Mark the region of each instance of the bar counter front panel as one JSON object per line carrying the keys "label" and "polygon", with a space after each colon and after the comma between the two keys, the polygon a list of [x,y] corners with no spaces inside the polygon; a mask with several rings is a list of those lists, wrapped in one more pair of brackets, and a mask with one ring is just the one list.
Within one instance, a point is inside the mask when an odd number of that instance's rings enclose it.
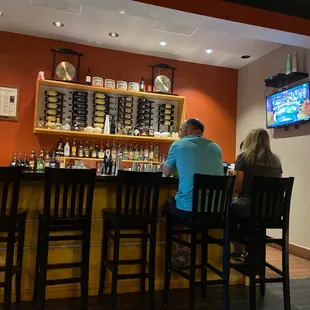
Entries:
{"label": "bar counter front panel", "polygon": [[[44,186],[44,175],[36,173],[28,173],[23,175],[23,179],[21,187],[19,208],[29,210],[26,225],[25,243],[22,276],[22,300],[31,300],[33,292],[38,226],[38,220],[37,211],[43,210]],[[97,295],[98,291],[100,271],[102,232],[102,209],[107,208],[115,208],[116,198],[116,177],[110,176],[106,177],[98,177],[95,188],[93,205],[92,222],[90,264],[89,295]],[[165,234],[165,224],[160,215],[160,211],[165,201],[171,197],[176,193],[178,183],[178,179],[172,178],[163,178],[160,192],[156,255],[156,290],[162,290],[164,282]],[[76,262],[80,261],[81,257],[81,248],[78,241],[65,241],[61,242],[49,242],[49,255],[48,260],[49,264],[55,263]],[[67,284],[47,287],[46,296],[49,299],[74,297],[80,295],[80,289],[79,284]],[[134,259],[140,257],[140,239],[121,239],[120,255],[120,259]],[[118,293],[132,292],[136,292],[140,290],[140,285],[139,280],[122,280],[118,281]],[[63,269],[61,270],[50,270],[47,275],[48,279],[75,277],[79,276],[79,269]],[[221,248],[210,244],[208,261],[221,269],[222,261]],[[172,273],[171,288],[183,288],[188,287],[188,281],[183,279]],[[139,266],[119,266],[119,273],[128,273],[139,272]],[[237,284],[245,283],[243,277],[231,271],[231,284]],[[111,273],[107,270],[107,278],[105,288],[105,293],[110,293]],[[1,263],[5,262],[5,250],[2,244],[0,255]],[[210,272],[208,272],[208,279],[217,279],[217,276]],[[223,233],[220,231],[213,231],[211,234],[216,235]],[[13,298],[15,298],[15,286],[13,282]],[[112,248],[109,252],[109,259],[112,259]],[[1,290],[1,301],[3,298],[3,290]],[[197,277],[201,275],[197,270]]]}

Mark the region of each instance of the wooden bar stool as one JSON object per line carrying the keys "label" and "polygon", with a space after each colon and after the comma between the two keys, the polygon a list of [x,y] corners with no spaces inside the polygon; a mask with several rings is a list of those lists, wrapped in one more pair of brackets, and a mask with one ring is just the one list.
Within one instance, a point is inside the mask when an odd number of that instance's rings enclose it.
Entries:
{"label": "wooden bar stool", "polygon": [[[238,232],[231,231],[231,240],[243,244],[247,246],[248,255],[245,263],[231,264],[230,267],[249,277],[250,282],[249,309],[256,310],[256,284],[260,283],[260,294],[263,298],[265,294],[265,283],[283,282],[284,306],[285,310],[291,310],[290,297],[289,272],[289,220],[291,197],[294,178],[283,178],[255,177],[252,181],[252,187],[250,199],[250,219],[238,218],[238,222],[242,230]],[[274,243],[282,247],[282,270],[280,270],[266,261],[266,245],[269,243]],[[277,229],[282,231],[282,238],[271,238],[266,235],[266,229]],[[277,273],[281,277],[273,278],[266,278],[266,267]]]}
{"label": "wooden bar stool", "polygon": [[[99,296],[103,295],[107,267],[112,273],[111,304],[114,310],[117,305],[117,281],[123,279],[140,279],[141,292],[145,292],[145,284],[146,278],[149,278],[149,298],[150,308],[154,307],[155,281],[155,263],[156,235],[158,204],[160,186],[162,173],[121,171],[118,172],[117,183],[117,188],[116,209],[112,210],[103,209],[103,234]],[[134,238],[141,239],[141,256],[139,259],[127,260],[121,260],[119,256],[121,238]],[[140,273],[132,274],[118,274],[119,265],[140,265],[141,269]],[[107,259],[109,238],[114,240],[113,261]],[[139,232],[120,232],[123,230],[130,231],[134,230]],[[150,244],[149,249],[149,253],[147,253],[148,243],[148,239]],[[147,263],[149,267],[148,273],[146,270]]]}
{"label": "wooden bar stool", "polygon": [[[44,309],[46,285],[53,285],[75,283],[81,283],[81,298],[83,309],[87,309],[88,305],[89,260],[92,207],[96,173],[95,169],[59,169],[45,168],[44,193],[44,209],[43,213],[39,213],[39,224],[37,252],[34,294],[33,298],[39,309]],[[82,261],[76,262],[53,264],[48,264],[48,250],[50,241],[71,241],[74,240],[80,240],[82,245]],[[80,268],[82,274],[78,277],[47,280],[47,270],[66,269],[69,268]],[[77,232],[80,234],[68,235],[68,232]],[[66,233],[62,235],[54,235],[57,232]]]}
{"label": "wooden bar stool", "polygon": [[[164,297],[164,306],[168,305],[168,295],[170,288],[171,271],[189,280],[190,291],[189,302],[189,310],[195,309],[195,291],[197,286],[200,286],[202,298],[206,297],[206,286],[222,284],[224,289],[223,301],[225,310],[229,310],[229,270],[230,250],[229,237],[226,230],[227,210],[231,203],[234,186],[235,176],[215,176],[196,174],[194,176],[193,198],[192,213],[190,218],[186,218],[175,214],[165,213],[166,219],[166,245]],[[174,242],[190,248],[190,265],[183,267],[177,267],[172,264],[172,243]],[[217,244],[223,248],[223,271],[219,270],[208,262],[208,244]],[[223,230],[223,237],[217,238],[209,235],[209,229],[219,229]],[[218,280],[207,280],[207,270],[209,269],[221,278]],[[201,264],[196,264],[196,249],[197,245],[201,245]],[[175,235],[185,235],[190,236],[191,241],[185,241]],[[196,282],[196,270],[201,269],[201,277],[200,281]],[[183,226],[187,229],[173,229],[174,225]],[[198,239],[198,234],[202,235]]]}
{"label": "wooden bar stool", "polygon": [[[0,272],[4,272],[4,282],[0,282],[0,287],[4,287],[4,310],[11,310],[12,284],[12,279],[15,274],[16,278],[15,284],[16,288],[16,303],[18,307],[21,302],[21,291],[22,269],[23,256],[25,232],[25,224],[27,211],[18,210],[21,177],[22,170],[18,167],[0,167],[0,205],[1,209],[0,220],[0,243],[6,243],[6,255],[5,266],[0,266]],[[17,241],[17,255],[16,264],[14,264],[14,248]]]}

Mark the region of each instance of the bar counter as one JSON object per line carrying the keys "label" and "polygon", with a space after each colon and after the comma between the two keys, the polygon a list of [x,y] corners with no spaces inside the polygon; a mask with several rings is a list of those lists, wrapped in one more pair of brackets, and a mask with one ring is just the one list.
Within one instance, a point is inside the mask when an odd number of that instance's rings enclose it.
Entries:
{"label": "bar counter", "polygon": [[[22,300],[31,300],[33,292],[38,223],[37,210],[43,210],[44,184],[44,174],[40,173],[24,173],[21,186],[19,208],[29,210],[26,223],[26,227],[22,282]],[[105,208],[115,208],[116,192],[116,176],[104,176],[102,177],[97,177],[95,188],[93,205],[91,243],[90,264],[89,295],[95,295],[98,293],[101,253],[102,223],[102,214],[101,210]],[[64,242],[50,242],[49,249],[49,263],[54,263],[75,262],[80,261],[81,249],[78,241],[66,241]],[[156,290],[163,290],[164,270],[165,223],[159,215],[158,220],[156,255]],[[46,298],[66,298],[80,295],[80,289],[78,284],[71,284],[67,285],[60,285],[47,287]],[[134,259],[140,257],[140,240],[136,239],[123,239],[121,242],[120,259]],[[174,195],[177,189],[178,182],[178,178],[162,178],[159,202],[159,212],[167,199]],[[139,291],[140,287],[139,280],[120,280],[118,283],[118,292],[121,293]],[[74,277],[79,276],[79,271],[74,269],[69,269],[65,270],[50,270],[47,275],[48,279]],[[221,249],[216,246],[209,246],[209,257],[208,261],[221,268]],[[188,281],[184,280],[173,274],[171,284],[171,288],[181,288],[188,287]],[[238,274],[231,272],[231,284],[243,283],[243,278]],[[120,273],[138,271],[136,266],[120,266]],[[111,274],[108,270],[105,288],[105,293],[110,293]],[[209,272],[208,279],[218,279],[213,273]],[[5,251],[1,247],[1,259],[4,259]],[[15,286],[13,286],[13,295],[15,299]],[[220,234],[220,231],[214,231],[213,234]],[[112,251],[108,252],[111,260]],[[0,294],[3,295],[3,289]]]}

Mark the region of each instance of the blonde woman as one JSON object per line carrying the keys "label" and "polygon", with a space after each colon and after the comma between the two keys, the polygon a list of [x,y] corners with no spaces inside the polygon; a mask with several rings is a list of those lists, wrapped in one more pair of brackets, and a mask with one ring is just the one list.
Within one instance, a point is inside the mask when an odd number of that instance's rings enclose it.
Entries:
{"label": "blonde woman", "polygon": [[[267,131],[262,128],[257,128],[250,131],[244,140],[243,151],[237,158],[235,165],[236,176],[235,191],[237,198],[233,201],[230,213],[230,219],[232,227],[238,227],[238,218],[246,218],[250,216],[250,211],[249,198],[251,187],[252,179],[254,176],[275,177],[282,177],[282,166],[279,157],[272,152],[270,146],[270,139]],[[243,261],[247,255],[247,253],[244,245],[239,244],[235,244],[235,250],[231,257],[237,260]]]}

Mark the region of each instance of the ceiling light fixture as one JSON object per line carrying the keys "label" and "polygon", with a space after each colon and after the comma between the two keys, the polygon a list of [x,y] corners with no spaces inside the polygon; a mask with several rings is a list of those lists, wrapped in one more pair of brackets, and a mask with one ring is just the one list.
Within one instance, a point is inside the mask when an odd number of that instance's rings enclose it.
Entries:
{"label": "ceiling light fixture", "polygon": [[119,36],[119,34],[115,32],[110,32],[109,35],[110,36],[114,38],[120,37]]}
{"label": "ceiling light fixture", "polygon": [[207,54],[211,54],[215,51],[212,49],[206,49],[205,52]]}
{"label": "ceiling light fixture", "polygon": [[243,59],[248,59],[252,56],[248,55],[244,55],[240,57]]}
{"label": "ceiling light fixture", "polygon": [[122,10],[118,12],[120,13],[118,14],[124,14],[122,15],[126,14],[126,12]]}
{"label": "ceiling light fixture", "polygon": [[53,24],[55,26],[61,28],[59,27],[64,27],[64,23],[63,23],[59,21],[54,21]]}
{"label": "ceiling light fixture", "polygon": [[164,41],[160,41],[159,44],[162,46],[166,46],[168,43]]}
{"label": "ceiling light fixture", "polygon": [[0,12],[0,16],[3,16],[4,14],[1,10]]}

